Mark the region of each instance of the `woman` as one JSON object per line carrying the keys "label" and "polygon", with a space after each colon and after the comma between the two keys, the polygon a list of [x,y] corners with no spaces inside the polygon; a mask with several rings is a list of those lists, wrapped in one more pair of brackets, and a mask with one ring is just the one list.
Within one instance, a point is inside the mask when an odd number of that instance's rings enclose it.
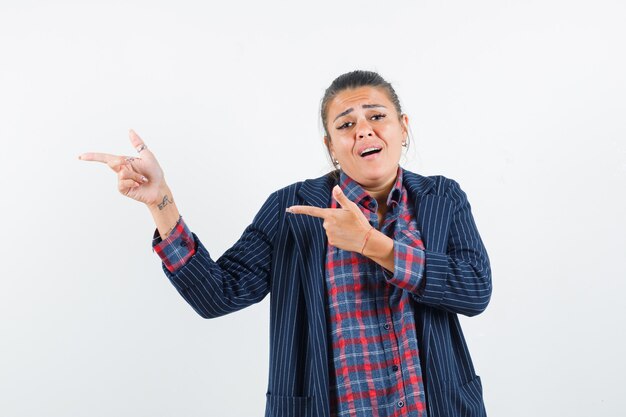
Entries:
{"label": "woman", "polygon": [[183,221],[155,157],[132,130],[129,139],[139,153],[139,158],[89,153],[79,158],[107,163],[118,175],[119,192],[148,205],[157,226],[152,245],[163,261],[163,270],[176,289],[203,318],[217,317],[256,303],[270,293],[270,372],[267,396],[266,416],[485,416],[481,383],[473,367],[456,314],[475,315],[485,310],[491,296],[491,274],[488,256],[475,225],[466,195],[455,181],[441,176],[425,177],[400,168],[399,159],[408,139],[408,118],[401,110],[399,100],[391,85],[374,72],[356,71],[339,76],[326,91],[320,107],[327,149],[337,170],[319,178],[299,182],[272,193],[239,240],[216,261],[212,260],[204,245]]}

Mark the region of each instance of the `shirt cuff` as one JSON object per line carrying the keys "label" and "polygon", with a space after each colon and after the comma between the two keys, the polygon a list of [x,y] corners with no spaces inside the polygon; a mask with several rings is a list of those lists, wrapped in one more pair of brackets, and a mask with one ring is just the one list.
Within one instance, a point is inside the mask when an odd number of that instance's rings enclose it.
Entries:
{"label": "shirt cuff", "polygon": [[178,222],[172,231],[165,240],[161,239],[158,229],[155,230],[152,243],[153,250],[161,259],[165,267],[172,273],[182,267],[196,252],[196,243],[189,229],[181,216]]}
{"label": "shirt cuff", "polygon": [[419,230],[403,230],[400,234],[394,238],[394,269],[393,273],[383,268],[387,282],[412,293],[420,294],[423,287],[423,278],[425,259],[424,245]]}

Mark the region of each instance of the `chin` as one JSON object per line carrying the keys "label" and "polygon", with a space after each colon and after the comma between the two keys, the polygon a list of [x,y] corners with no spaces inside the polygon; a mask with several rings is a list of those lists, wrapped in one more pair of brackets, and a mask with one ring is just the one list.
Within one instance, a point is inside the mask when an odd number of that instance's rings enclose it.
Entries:
{"label": "chin", "polygon": [[384,169],[369,170],[366,172],[360,172],[351,177],[360,184],[367,187],[378,187],[384,185],[390,181],[390,179],[395,179],[397,172],[397,165],[390,169]]}

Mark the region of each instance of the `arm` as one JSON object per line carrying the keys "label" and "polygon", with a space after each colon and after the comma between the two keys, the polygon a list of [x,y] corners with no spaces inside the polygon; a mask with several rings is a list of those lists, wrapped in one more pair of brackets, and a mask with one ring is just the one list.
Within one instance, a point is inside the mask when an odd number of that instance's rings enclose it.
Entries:
{"label": "arm", "polygon": [[365,254],[381,265],[385,267],[385,276],[388,282],[410,292],[417,302],[451,312],[471,316],[481,313],[488,305],[491,294],[491,271],[488,256],[475,224],[467,198],[457,182],[450,180],[450,184],[444,196],[452,202],[452,210],[433,213],[433,217],[437,219],[437,230],[448,230],[446,253],[425,249],[419,232],[403,231],[399,238],[393,240],[379,232],[371,238]]}
{"label": "arm", "polygon": [[278,203],[276,195],[272,194],[267,200],[252,222],[245,230],[239,240],[218,259],[214,261],[205,247],[195,234],[191,233],[195,253],[181,266],[171,272],[164,262],[163,270],[177,290],[199,315],[205,318],[214,318],[233,312],[260,301],[269,293],[273,243],[277,228]]}
{"label": "arm", "polygon": [[492,290],[490,262],[485,248],[476,226],[467,197],[456,181],[450,180],[450,184],[446,192],[446,196],[453,201],[452,214],[443,220],[449,223],[448,244],[447,251],[443,253],[425,250],[424,286],[422,291],[413,297],[419,302],[452,312],[472,316],[476,315],[484,311],[490,300]]}
{"label": "arm", "polygon": [[[206,249],[194,234],[190,233],[181,220],[170,190],[166,185],[163,172],[154,155],[137,134],[131,130],[129,136],[132,145],[140,156],[133,157],[100,153],[84,153],[79,156],[80,160],[105,163],[118,174],[118,190],[125,196],[147,205],[157,226],[156,241],[155,250],[164,259],[163,270],[180,293],[202,317],[217,317],[237,310],[259,301],[269,292],[269,286],[272,248],[278,220],[277,199],[275,193],[271,196],[238,241],[216,262],[211,259]],[[165,240],[160,242],[162,236]]]}

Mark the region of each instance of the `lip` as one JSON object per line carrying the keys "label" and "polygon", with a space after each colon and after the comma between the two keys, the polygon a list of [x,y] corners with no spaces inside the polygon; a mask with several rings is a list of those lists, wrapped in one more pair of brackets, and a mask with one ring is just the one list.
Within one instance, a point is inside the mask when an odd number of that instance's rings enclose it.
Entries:
{"label": "lip", "polygon": [[362,158],[367,158],[370,156],[378,155],[380,152],[364,157],[361,156],[362,152],[367,149],[370,148],[374,147],[375,148],[379,148],[381,152],[383,150],[383,146],[381,144],[373,143],[368,143],[370,144],[361,145],[357,150],[357,155]]}
{"label": "lip", "polygon": [[370,154],[363,157],[359,157],[362,159],[360,160],[365,160],[367,161],[376,159],[380,157],[381,152],[377,152],[377,153]]}

